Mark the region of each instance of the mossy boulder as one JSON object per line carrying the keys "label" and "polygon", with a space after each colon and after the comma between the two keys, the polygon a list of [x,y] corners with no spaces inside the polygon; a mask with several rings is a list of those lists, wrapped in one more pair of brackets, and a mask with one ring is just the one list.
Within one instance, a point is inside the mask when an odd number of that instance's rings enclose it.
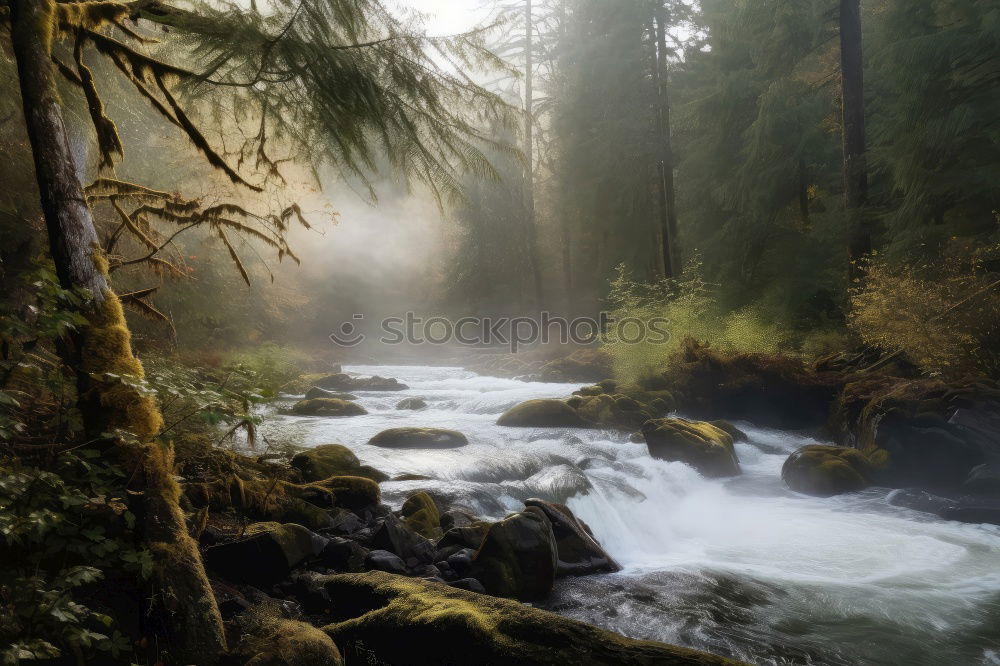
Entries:
{"label": "mossy boulder", "polygon": [[334,641],[322,630],[307,623],[288,619],[279,619],[270,624],[267,632],[247,641],[261,650],[245,662],[245,666],[343,666],[344,661]]}
{"label": "mossy boulder", "polygon": [[289,497],[282,500],[267,512],[270,519],[277,522],[299,524],[311,530],[317,531],[333,527],[334,522],[332,517],[328,511],[307,501],[293,497]]}
{"label": "mossy boulder", "polygon": [[525,500],[525,506],[538,508],[544,513],[551,525],[557,549],[557,576],[576,575],[585,575],[603,572],[615,572],[622,569],[596,540],[588,526],[575,516],[571,510],[565,505],[538,499]]}
{"label": "mossy boulder", "polygon": [[368,441],[369,445],[387,448],[426,449],[446,449],[462,447],[468,444],[467,438],[460,432],[453,430],[419,427],[400,427],[382,431]]}
{"label": "mossy boulder", "polygon": [[592,425],[587,421],[572,407],[562,400],[550,399],[533,399],[519,404],[504,412],[498,419],[497,424],[503,426],[526,427],[588,427]]}
{"label": "mossy boulder", "polygon": [[342,417],[364,415],[368,413],[361,405],[345,400],[334,398],[314,398],[302,400],[294,404],[290,410],[292,414],[303,416],[315,416]]}
{"label": "mossy boulder", "polygon": [[265,522],[250,525],[241,539],[208,548],[204,555],[205,566],[228,580],[259,586],[267,586],[284,578],[298,565],[321,552],[326,540],[301,525]]}
{"label": "mossy boulder", "polygon": [[643,425],[642,432],[646,440],[648,450],[651,456],[658,459],[683,462],[693,467],[706,477],[724,477],[738,475],[740,470],[732,439],[729,434],[710,423],[691,421],[675,418],[651,419]]}
{"label": "mossy boulder", "polygon": [[354,476],[335,476],[316,482],[316,484],[333,492],[337,506],[349,509],[353,511],[358,511],[373,507],[379,503],[381,496],[379,484],[369,478]]}
{"label": "mossy boulder", "polygon": [[579,416],[595,425],[630,430],[640,427],[643,423],[651,418],[652,414],[636,399],[620,394],[603,394],[589,397],[578,396],[574,397],[577,402],[574,406]]}
{"label": "mossy boulder", "polygon": [[349,393],[330,391],[319,387],[313,386],[304,394],[304,399],[307,400],[318,398],[326,398],[343,400],[348,401],[352,401],[357,400],[357,396]]}
{"label": "mossy boulder", "polygon": [[414,666],[438,666],[442,664],[461,664],[465,666],[561,666],[568,664],[595,666],[733,666],[738,662],[714,655],[655,642],[634,640],[593,626],[505,599],[492,597],[436,583],[377,572],[362,574],[342,574],[325,577],[323,581],[329,596],[337,601],[329,624],[322,628],[336,643],[362,648],[373,662]]}
{"label": "mossy boulder", "polygon": [[871,466],[864,454],[858,450],[844,447],[821,445],[807,445],[792,453],[782,467],[782,478],[791,489],[801,493],[823,497],[861,490],[870,485],[868,478]]}
{"label": "mossy boulder", "polygon": [[427,403],[423,398],[417,397],[411,397],[401,400],[396,406],[396,410],[414,410],[414,411],[423,409],[427,407]]}
{"label": "mossy boulder", "polygon": [[361,464],[356,455],[346,446],[339,444],[327,444],[314,447],[296,454],[290,461],[290,465],[299,471],[304,481],[309,482],[320,481],[333,476],[361,476],[380,482],[388,479],[387,475],[373,468]]}
{"label": "mossy boulder", "polygon": [[440,519],[440,513],[433,499],[426,492],[420,491],[411,496],[402,504],[401,513],[405,522],[418,533],[428,539],[439,539],[442,535]]}
{"label": "mossy boulder", "polygon": [[328,390],[339,391],[396,391],[405,390],[409,388],[394,378],[387,378],[378,376],[366,377],[356,377],[343,373],[335,373],[326,376],[317,378],[314,382],[315,386]]}
{"label": "mossy boulder", "polygon": [[545,597],[551,592],[557,572],[557,550],[551,524],[542,510],[529,507],[525,511],[513,514],[491,525],[473,559],[472,577],[478,579],[490,594],[524,600],[537,600]]}

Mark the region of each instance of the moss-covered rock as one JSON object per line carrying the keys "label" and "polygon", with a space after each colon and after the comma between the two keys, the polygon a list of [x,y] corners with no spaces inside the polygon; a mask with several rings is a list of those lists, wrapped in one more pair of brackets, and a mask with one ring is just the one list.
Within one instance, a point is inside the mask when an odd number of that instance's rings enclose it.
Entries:
{"label": "moss-covered rock", "polygon": [[362,465],[356,455],[348,448],[340,444],[328,444],[318,446],[299,453],[292,457],[290,462],[291,466],[299,471],[303,479],[308,482],[320,481],[333,476],[359,476],[369,478],[377,482],[387,480],[388,476],[381,472],[368,466]]}
{"label": "moss-covered rock", "polygon": [[379,484],[370,479],[356,476],[335,476],[316,482],[316,484],[333,492],[337,506],[356,511],[364,510],[378,504],[381,498]]}
{"label": "moss-covered rock", "polygon": [[636,399],[620,394],[602,394],[597,396],[583,397],[576,397],[580,401],[575,405],[578,415],[595,425],[626,430],[632,430],[639,427],[653,415]]}
{"label": "moss-covered rock", "polygon": [[503,426],[528,427],[587,427],[591,426],[579,413],[564,401],[552,399],[533,399],[519,404],[504,412],[498,419],[497,424]]}
{"label": "moss-covered rock", "polygon": [[697,422],[674,418],[648,420],[642,428],[650,455],[658,459],[683,462],[695,468],[702,474],[709,477],[720,477],[739,475],[740,470],[732,439],[729,434],[707,422]]}
{"label": "moss-covered rock", "polygon": [[440,513],[433,499],[425,492],[421,491],[410,496],[402,505],[401,512],[405,522],[418,533],[428,539],[439,539],[442,535],[440,520]]}
{"label": "moss-covered rock", "polygon": [[303,416],[317,416],[340,417],[363,415],[368,414],[364,408],[356,403],[335,398],[314,398],[302,400],[294,404],[290,410],[292,414]]}
{"label": "moss-covered rock", "polygon": [[782,478],[791,489],[802,493],[824,497],[861,490],[870,485],[868,478],[871,466],[864,454],[858,450],[844,447],[820,445],[807,445],[792,453],[782,467]]}
{"label": "moss-covered rock", "polygon": [[394,378],[386,378],[378,376],[366,377],[356,377],[343,373],[335,373],[314,379],[314,385],[327,390],[342,391],[396,391],[405,390],[409,388]]}
{"label": "moss-covered rock", "polygon": [[544,513],[551,525],[557,549],[557,576],[576,575],[584,575],[602,572],[615,572],[622,569],[596,540],[588,526],[576,517],[567,506],[538,499],[525,500],[526,507],[536,507]]}
{"label": "moss-covered rock", "polygon": [[319,387],[313,386],[304,394],[304,399],[307,400],[318,398],[326,398],[350,401],[357,400],[357,396],[349,393],[330,391]]}
{"label": "moss-covered rock", "polygon": [[314,531],[330,528],[334,525],[333,519],[328,511],[305,500],[290,497],[276,503],[267,513],[267,517],[274,521],[284,523],[295,523]]}
{"label": "moss-covered rock", "polygon": [[282,524],[275,522],[253,523],[246,530],[243,538],[208,548],[204,556],[206,567],[226,579],[258,586],[267,586],[284,578],[296,567],[307,559],[316,555],[321,551],[325,541],[303,526],[295,524]]}
{"label": "moss-covered rock", "polygon": [[730,435],[734,442],[745,442],[748,438],[744,432],[728,421],[724,420],[714,420],[709,422],[710,424]]}
{"label": "moss-covered rock", "polygon": [[534,600],[543,598],[551,592],[557,570],[557,550],[551,524],[541,510],[529,507],[525,511],[513,514],[502,520],[491,525],[473,559],[473,577],[479,580],[490,594],[524,600]]}
{"label": "moss-covered rock", "polygon": [[384,430],[373,437],[368,441],[369,445],[387,448],[432,449],[446,449],[462,447],[468,444],[467,437],[458,431],[438,428],[416,427],[401,427]]}
{"label": "moss-covered rock", "polygon": [[243,622],[254,626],[244,627],[244,633],[237,652],[253,655],[243,663],[247,666],[342,666],[344,662],[339,650],[329,635],[318,628],[304,622],[276,617],[251,623]]}
{"label": "moss-covered rock", "polygon": [[577,664],[591,666],[732,666],[738,663],[722,657],[655,642],[635,640],[509,600],[474,593],[440,584],[375,572],[363,574],[344,574],[325,577],[325,586],[331,598],[338,600],[331,623],[322,629],[341,645],[353,645],[380,663],[437,666],[444,664],[461,664],[465,666],[517,666]]}
{"label": "moss-covered rock", "polygon": [[401,410],[414,410],[414,411],[423,409],[427,407],[427,403],[423,398],[417,397],[410,397],[402,400],[396,405],[396,409]]}

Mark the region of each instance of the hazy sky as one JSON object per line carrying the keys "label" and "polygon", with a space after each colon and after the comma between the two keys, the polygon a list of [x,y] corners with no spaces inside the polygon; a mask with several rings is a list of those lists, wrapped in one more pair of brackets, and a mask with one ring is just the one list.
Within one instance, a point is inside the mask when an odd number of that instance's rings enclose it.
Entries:
{"label": "hazy sky", "polygon": [[428,22],[428,28],[431,33],[437,35],[458,33],[469,29],[488,15],[488,10],[481,8],[487,4],[484,0],[400,0],[400,3],[432,16]]}

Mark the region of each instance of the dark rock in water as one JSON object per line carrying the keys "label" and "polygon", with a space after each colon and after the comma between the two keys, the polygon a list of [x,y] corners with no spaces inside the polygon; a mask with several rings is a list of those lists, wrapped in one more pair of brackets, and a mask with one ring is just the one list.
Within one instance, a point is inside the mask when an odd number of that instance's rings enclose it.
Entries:
{"label": "dark rock in water", "polygon": [[525,506],[541,509],[550,522],[557,547],[557,576],[584,575],[603,572],[615,572],[622,569],[593,537],[589,528],[580,520],[566,506],[538,499],[525,500]]}
{"label": "dark rock in water", "polygon": [[339,537],[332,537],[319,554],[318,559],[321,565],[338,572],[356,572],[362,570],[368,551],[354,541]]}
{"label": "dark rock in water", "polygon": [[405,398],[396,405],[396,410],[420,410],[427,407],[427,403],[423,398],[417,397],[411,397],[409,398]]}
{"label": "dark rock in water", "polygon": [[387,550],[398,555],[404,560],[413,559],[424,564],[432,564],[436,559],[436,551],[434,544],[419,534],[397,517],[390,515],[383,519],[380,525],[374,530],[371,543],[373,548]]}
{"label": "dark rock in water", "polygon": [[359,476],[369,478],[377,482],[388,480],[387,475],[366,465],[362,465],[356,455],[347,447],[340,444],[324,444],[298,453],[291,458],[290,465],[299,471],[303,479],[307,482],[321,481],[333,476]]}
{"label": "dark rock in water", "polygon": [[962,485],[962,490],[971,494],[978,495],[996,496],[1000,495],[1000,462],[991,462],[978,465],[972,469]]}
{"label": "dark rock in water", "polygon": [[397,555],[386,550],[372,550],[366,555],[365,564],[366,568],[393,574],[406,575],[407,571],[406,567],[402,559]]}
{"label": "dark rock in water", "polygon": [[534,600],[546,597],[553,587],[557,569],[557,550],[551,525],[542,510],[529,507],[524,512],[513,514],[491,526],[473,560],[472,577],[479,579],[490,594],[524,600]]}
{"label": "dark rock in water", "polygon": [[387,448],[438,449],[458,448],[468,444],[468,440],[462,433],[452,430],[433,428],[411,427],[400,427],[382,431],[368,441],[369,445]]}
{"label": "dark rock in water", "polygon": [[210,547],[203,556],[207,568],[229,580],[265,587],[285,578],[294,568],[322,551],[326,544],[326,539],[299,525],[271,523],[256,523],[247,528],[245,537],[239,540]]}
{"label": "dark rock in water", "polygon": [[474,551],[479,548],[493,523],[479,521],[465,527],[458,527],[448,530],[436,544],[438,552],[440,558],[447,558],[452,554],[460,550],[468,548]]}
{"label": "dark rock in water", "polygon": [[443,532],[446,532],[455,527],[465,527],[477,521],[477,517],[468,511],[453,508],[441,513],[439,522]]}
{"label": "dark rock in water", "polygon": [[440,520],[440,513],[432,498],[425,492],[421,491],[410,496],[402,505],[401,512],[404,521],[419,534],[428,539],[435,540],[440,538],[443,533]]}
{"label": "dark rock in water", "polygon": [[696,422],[673,418],[647,420],[642,429],[650,455],[654,458],[666,460],[683,462],[693,467],[706,477],[725,477],[741,474],[731,435],[706,422]]}
{"label": "dark rock in water", "polygon": [[434,479],[429,476],[420,474],[412,473],[403,473],[391,478],[392,481],[430,481]]}
{"label": "dark rock in water", "polygon": [[722,430],[731,436],[734,442],[744,442],[748,441],[748,437],[744,432],[728,421],[724,420],[714,420],[709,422],[710,424]]}
{"label": "dark rock in water", "polygon": [[782,467],[782,478],[791,489],[806,494],[823,497],[862,490],[869,486],[870,463],[863,453],[858,450],[844,447],[820,445],[807,445],[792,453]]}
{"label": "dark rock in water", "polygon": [[369,663],[404,664],[411,666],[439,666],[445,664],[468,666],[554,666],[566,664],[584,666],[734,666],[737,662],[723,657],[649,641],[639,641],[509,600],[478,594],[448,586],[374,572],[363,574],[347,574],[325,577],[328,594],[338,602],[324,629],[337,644],[364,646]]}
{"label": "dark rock in water", "polygon": [[954,499],[937,495],[918,489],[903,489],[892,491],[887,498],[887,502],[891,505],[940,516],[944,510],[956,504]]}
{"label": "dark rock in water", "polygon": [[354,377],[344,373],[335,373],[316,380],[315,385],[324,389],[338,391],[396,391],[405,390],[409,388],[394,378],[385,378],[377,376],[367,377]]}
{"label": "dark rock in water", "polygon": [[449,585],[454,588],[481,594],[486,594],[486,590],[481,582],[474,578],[462,578],[450,582]]}
{"label": "dark rock in water", "polygon": [[990,505],[962,504],[944,509],[940,514],[942,518],[966,523],[982,523],[996,525],[1000,525],[1000,503]]}
{"label": "dark rock in water", "polygon": [[497,424],[503,426],[528,427],[588,427],[592,425],[582,418],[575,409],[563,401],[552,399],[534,399],[519,404],[511,408],[499,417]]}
{"label": "dark rock in water", "polygon": [[917,487],[937,492],[959,490],[975,467],[1000,459],[1000,392],[995,384],[979,381],[946,382],[935,378],[904,378],[884,376],[873,376],[859,379],[845,385],[838,398],[830,423],[843,443],[863,450],[873,464],[872,483],[891,487]]}
{"label": "dark rock in water", "polygon": [[293,415],[308,416],[345,417],[351,416],[364,415],[368,413],[363,407],[354,402],[333,398],[314,398],[302,400],[294,404],[290,410]]}
{"label": "dark rock in water", "polygon": [[357,400],[357,396],[349,393],[337,392],[331,391],[315,386],[307,391],[304,396],[304,400],[310,400],[316,398],[327,398],[348,401],[352,401]]}

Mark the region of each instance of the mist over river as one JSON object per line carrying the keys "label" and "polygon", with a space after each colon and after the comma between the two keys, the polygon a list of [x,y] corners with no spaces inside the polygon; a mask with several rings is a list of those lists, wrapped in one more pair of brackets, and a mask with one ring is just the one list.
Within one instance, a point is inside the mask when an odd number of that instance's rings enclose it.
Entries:
{"label": "mist over river", "polygon": [[[279,416],[266,427],[295,432],[306,446],[338,442],[351,447],[361,460],[393,476],[406,473],[428,476],[433,480],[382,482],[383,499],[396,509],[411,492],[422,490],[488,518],[501,518],[531,496],[565,503],[592,528],[596,538],[624,567],[622,573],[560,579],[544,608],[633,637],[659,640],[729,655],[759,664],[1000,664],[1000,527],[962,524],[890,504],[894,491],[878,488],[828,499],[800,496],[786,489],[779,471],[789,452],[814,441],[796,434],[737,424],[750,438],[736,445],[743,473],[731,479],[705,479],[687,465],[651,459],[644,443],[630,443],[625,433],[592,429],[497,427],[496,418],[509,407],[531,398],[564,398],[581,385],[527,382],[483,376],[455,367],[391,366],[349,366],[345,372],[395,377],[410,387],[406,391],[356,393],[369,415],[341,418]],[[399,450],[367,446],[368,439],[383,429],[407,425],[456,429],[468,436],[469,446],[447,450]],[[396,410],[396,404],[409,395],[424,398],[429,406],[421,411]]]}

